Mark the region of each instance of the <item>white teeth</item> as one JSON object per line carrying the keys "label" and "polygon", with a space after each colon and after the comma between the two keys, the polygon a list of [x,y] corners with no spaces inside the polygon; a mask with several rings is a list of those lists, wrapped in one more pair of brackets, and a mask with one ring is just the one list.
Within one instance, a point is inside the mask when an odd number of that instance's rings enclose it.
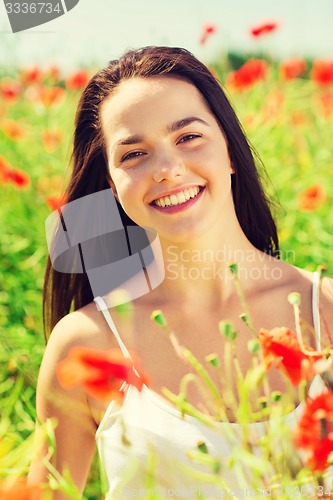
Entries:
{"label": "white teeth", "polygon": [[161,207],[169,206],[173,206],[182,204],[189,200],[190,198],[194,198],[199,192],[200,188],[196,186],[197,187],[191,187],[181,192],[160,198],[154,201],[154,204]]}
{"label": "white teeth", "polygon": [[184,203],[186,200],[185,196],[183,192],[177,194],[178,203]]}
{"label": "white teeth", "polygon": [[187,202],[191,197],[191,196],[188,190],[184,192],[184,195]]}

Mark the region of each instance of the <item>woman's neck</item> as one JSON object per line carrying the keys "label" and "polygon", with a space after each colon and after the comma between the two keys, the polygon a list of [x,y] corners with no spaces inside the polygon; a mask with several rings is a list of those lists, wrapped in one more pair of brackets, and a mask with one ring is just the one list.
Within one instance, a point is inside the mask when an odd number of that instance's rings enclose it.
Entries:
{"label": "woman's neck", "polygon": [[213,237],[206,236],[189,242],[176,242],[161,240],[162,251],[164,257],[165,279],[158,289],[160,297],[164,295],[167,300],[195,303],[204,301],[211,304],[227,300],[229,296],[235,292],[235,287],[229,266],[231,262],[237,262],[242,281],[250,277],[250,271],[264,261],[265,256],[251,244],[242,231],[235,231],[224,237],[221,233],[214,231]]}

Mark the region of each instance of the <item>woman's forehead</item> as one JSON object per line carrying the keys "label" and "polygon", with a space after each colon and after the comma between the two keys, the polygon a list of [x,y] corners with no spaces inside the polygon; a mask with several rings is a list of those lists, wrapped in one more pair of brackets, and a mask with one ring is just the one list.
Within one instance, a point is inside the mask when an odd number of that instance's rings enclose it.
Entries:
{"label": "woman's forehead", "polygon": [[169,121],[182,114],[190,116],[196,112],[200,111],[211,114],[207,104],[203,97],[196,87],[191,83],[180,78],[166,77],[151,77],[149,78],[133,78],[123,81],[116,90],[103,104],[101,110],[101,115],[103,128],[115,127],[126,124],[139,124],[142,119],[152,119],[154,116],[159,119]]}

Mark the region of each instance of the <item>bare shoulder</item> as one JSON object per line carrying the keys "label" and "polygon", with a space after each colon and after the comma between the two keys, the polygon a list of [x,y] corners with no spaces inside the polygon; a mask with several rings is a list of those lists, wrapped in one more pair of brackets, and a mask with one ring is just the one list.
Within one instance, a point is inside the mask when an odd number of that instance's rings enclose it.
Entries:
{"label": "bare shoulder", "polygon": [[279,292],[288,293],[293,292],[297,292],[301,294],[302,302],[310,297],[313,285],[314,277],[314,273],[281,260],[274,259],[270,259],[269,263],[272,269],[271,274],[272,279],[270,281],[270,285]]}
{"label": "bare shoulder", "polygon": [[[325,277],[320,280],[319,295],[319,309],[321,328],[322,345],[333,344],[333,279],[329,277]],[[295,268],[295,272],[300,276],[296,278],[300,284],[300,288],[302,287],[302,283],[310,283],[311,288],[310,289],[311,293],[307,295],[311,300],[311,309],[312,307],[312,296],[314,273],[297,268]]]}
{"label": "bare shoulder", "polygon": [[[300,290],[304,287],[313,286],[314,281],[316,273],[313,272],[282,261],[280,261],[282,273],[287,283],[291,284],[292,283],[295,287],[295,292],[297,288]],[[332,300],[333,294],[332,288],[333,280],[332,278],[324,277],[321,281],[321,293]]]}
{"label": "bare shoulder", "polygon": [[[332,317],[333,309],[333,278],[329,277],[324,277],[320,280],[319,297],[319,301],[321,309],[326,311],[331,314],[331,318],[333,321],[333,315]],[[314,273],[299,268],[295,268],[300,277],[300,283],[302,279],[303,280],[313,284],[314,278]]]}
{"label": "bare shoulder", "polygon": [[[284,263],[285,269],[284,275],[287,284],[294,287],[294,290],[300,293],[302,297],[302,302],[306,295],[312,300],[312,295],[315,273],[295,266]],[[322,309],[330,311],[332,320],[333,296],[333,279],[329,277],[325,277],[320,280],[319,297],[319,302]]]}
{"label": "bare shoulder", "polygon": [[60,390],[56,374],[56,367],[63,359],[67,357],[71,349],[75,347],[86,347],[94,349],[101,349],[106,350],[116,346],[114,337],[106,327],[104,319],[94,304],[90,304],[80,309],[70,313],[65,316],[57,323],[52,331],[46,346],[40,370],[39,377],[38,387],[44,386],[44,388],[49,386],[56,385]]}
{"label": "bare shoulder", "polygon": [[59,349],[62,351],[67,351],[71,348],[77,346],[93,347],[102,349],[109,348],[113,340],[113,335],[110,335],[110,331],[106,324],[101,312],[98,311],[94,303],[90,303],[80,309],[70,313],[63,317],[55,326],[50,336],[48,343],[48,348]]}
{"label": "bare shoulder", "polygon": [[322,280],[321,285],[321,299],[323,303],[332,308],[333,308],[333,278],[328,277],[324,277]]}
{"label": "bare shoulder", "polygon": [[[79,347],[87,347],[93,349],[107,350],[116,346],[116,341],[114,337],[111,333],[101,313],[97,309],[94,302],[76,311],[70,313],[65,316],[57,323],[52,331],[46,347],[39,373],[37,388],[37,404],[39,416],[43,420],[47,416],[55,416],[62,419],[61,408],[59,408],[59,401],[70,401],[70,404],[74,411],[77,405],[87,408],[84,413],[90,424],[94,425],[93,408],[99,406],[95,401],[92,403],[82,387],[75,387],[69,390],[64,390],[60,385],[57,374],[57,368],[60,362],[68,356],[72,348]],[[56,398],[50,398],[50,394],[57,394]]]}
{"label": "bare shoulder", "polygon": [[271,261],[274,268],[275,274],[272,273],[273,278],[268,282],[269,290],[272,294],[270,298],[273,297],[276,301],[276,306],[282,302],[285,308],[283,312],[284,315],[289,309],[294,316],[292,308],[288,302],[287,299],[290,293],[295,292],[299,293],[301,297],[301,316],[303,320],[310,325],[313,325],[313,310],[312,301],[314,277],[314,273],[283,261]]}

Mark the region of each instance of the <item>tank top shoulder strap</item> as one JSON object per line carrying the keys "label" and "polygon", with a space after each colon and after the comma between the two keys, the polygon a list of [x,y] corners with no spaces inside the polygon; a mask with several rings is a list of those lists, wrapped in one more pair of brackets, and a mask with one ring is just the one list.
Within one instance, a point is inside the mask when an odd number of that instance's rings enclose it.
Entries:
{"label": "tank top shoulder strap", "polygon": [[125,358],[133,360],[132,359],[128,350],[121,338],[111,315],[107,306],[107,305],[102,297],[99,296],[94,298],[94,301],[97,307],[102,313],[114,336]]}
{"label": "tank top shoulder strap", "polygon": [[312,310],[314,327],[316,339],[316,346],[317,350],[321,350],[321,329],[320,324],[319,301],[319,294],[320,276],[320,272],[313,272],[312,299]]}

